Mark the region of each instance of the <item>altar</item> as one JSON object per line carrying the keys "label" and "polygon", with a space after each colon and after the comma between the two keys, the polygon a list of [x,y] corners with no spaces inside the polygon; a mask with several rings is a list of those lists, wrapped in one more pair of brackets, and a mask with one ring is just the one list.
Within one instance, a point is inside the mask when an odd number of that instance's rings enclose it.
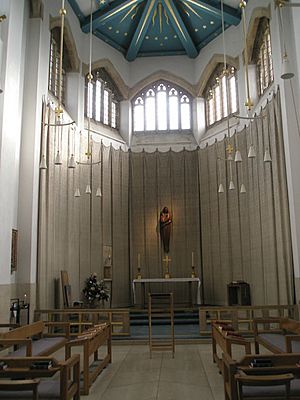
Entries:
{"label": "altar", "polygon": [[[201,293],[200,295],[201,282],[199,277],[193,278],[141,278],[132,280],[133,302],[136,306],[136,285],[141,283],[142,302],[143,308],[145,304],[145,289],[146,289],[145,285],[148,283],[162,283],[167,286],[170,283],[188,283],[189,287],[189,303],[191,307],[194,304],[200,305],[201,301]],[[197,283],[196,302],[193,301],[192,290],[192,285],[193,281]]]}

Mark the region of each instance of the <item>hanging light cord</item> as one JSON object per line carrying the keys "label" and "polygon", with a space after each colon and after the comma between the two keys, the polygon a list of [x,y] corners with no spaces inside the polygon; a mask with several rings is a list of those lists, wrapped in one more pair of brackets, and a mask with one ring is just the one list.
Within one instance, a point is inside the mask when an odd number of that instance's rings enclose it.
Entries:
{"label": "hanging light cord", "polygon": [[226,52],[225,37],[225,33],[224,14],[224,4],[223,0],[221,0],[221,12],[222,28],[222,32],[223,50],[224,70],[226,80],[225,82],[226,90],[226,94],[227,114],[227,129],[228,137],[230,140],[230,130],[229,111],[230,102],[229,95],[228,78],[227,63]]}
{"label": "hanging light cord", "polygon": [[285,34],[283,21],[282,16],[282,12],[281,12],[283,5],[282,6],[280,2],[280,5],[278,6],[279,22],[280,27],[281,31],[281,33],[283,41],[284,54],[286,57],[287,53],[287,52],[285,40]]}
{"label": "hanging light cord", "polygon": [[62,71],[63,55],[64,35],[64,19],[66,14],[66,10],[64,6],[65,4],[65,0],[62,0],[62,5],[60,10],[61,20],[61,27],[60,44],[60,48],[59,69],[59,85],[58,98],[59,104],[58,102],[57,113],[59,119],[62,112]]}
{"label": "hanging light cord", "polygon": [[[89,63],[88,84],[88,91],[89,101],[91,102],[90,94],[92,81],[93,78],[92,73],[92,42],[93,22],[92,10],[93,8],[93,0],[91,0],[90,15],[90,22],[89,43]],[[90,111],[89,109],[88,116],[88,136],[87,157],[89,159],[91,155],[90,140],[90,119],[91,119],[90,115]]]}
{"label": "hanging light cord", "polygon": [[[284,56],[282,57],[287,57],[287,52],[285,38],[284,23],[283,25],[282,11],[283,5],[281,2],[278,7],[279,20],[280,30],[281,28],[281,33],[283,40]],[[295,96],[293,86],[291,81],[290,79],[290,84],[292,96],[293,105],[295,112],[296,122],[297,124],[298,134],[300,137],[300,125],[298,116],[298,112],[296,104]]]}
{"label": "hanging light cord", "polygon": [[293,105],[295,113],[297,125],[298,133],[300,137],[300,127],[298,115],[298,111],[297,109],[295,97],[294,92],[293,86],[291,80],[290,81],[291,91],[292,95]]}
{"label": "hanging light cord", "polygon": [[245,69],[246,87],[246,91],[247,97],[245,105],[247,107],[248,111],[250,111],[252,107],[252,103],[250,95],[250,91],[249,74],[248,65],[249,61],[248,56],[247,42],[246,31],[247,33],[246,25],[246,21],[245,12],[246,2],[243,0],[241,0],[240,5],[240,7],[242,11],[243,31],[244,41],[244,53]]}

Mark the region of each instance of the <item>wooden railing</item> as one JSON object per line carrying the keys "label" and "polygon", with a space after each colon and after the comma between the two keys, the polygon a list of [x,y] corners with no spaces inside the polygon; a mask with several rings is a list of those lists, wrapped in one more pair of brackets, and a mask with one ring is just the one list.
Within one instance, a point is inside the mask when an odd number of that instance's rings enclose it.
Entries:
{"label": "wooden railing", "polygon": [[253,320],[257,318],[282,317],[287,317],[298,320],[298,309],[296,305],[266,305],[264,306],[231,306],[217,307],[219,306],[203,307],[199,307],[199,323],[200,335],[207,336],[211,336],[211,322],[216,320],[230,323],[237,332],[244,334],[254,335],[254,327]]}
{"label": "wooden railing", "polygon": [[129,309],[93,309],[71,308],[67,309],[49,309],[35,310],[34,315],[34,321],[41,320],[45,322],[51,322],[66,321],[70,322],[71,336],[76,336],[81,333],[87,328],[100,323],[107,322],[111,324],[112,332],[112,336],[130,336],[130,326]]}

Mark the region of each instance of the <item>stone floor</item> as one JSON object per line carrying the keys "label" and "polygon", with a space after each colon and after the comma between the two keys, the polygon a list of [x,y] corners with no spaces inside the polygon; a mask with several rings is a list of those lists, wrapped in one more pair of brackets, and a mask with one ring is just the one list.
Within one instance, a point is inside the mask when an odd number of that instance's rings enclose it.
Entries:
{"label": "stone floor", "polygon": [[148,346],[142,345],[113,345],[113,363],[104,370],[94,383],[88,396],[81,397],[88,400],[135,400],[224,400],[223,380],[212,360],[211,344],[204,344],[187,345],[176,345],[174,360],[170,352],[155,352],[150,360]]}

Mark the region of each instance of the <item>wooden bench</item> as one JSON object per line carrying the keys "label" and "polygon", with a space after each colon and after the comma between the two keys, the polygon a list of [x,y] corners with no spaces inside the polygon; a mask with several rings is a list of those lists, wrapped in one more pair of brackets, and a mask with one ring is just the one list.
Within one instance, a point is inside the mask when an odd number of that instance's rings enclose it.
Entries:
{"label": "wooden bench", "polygon": [[35,319],[40,319],[46,322],[62,321],[70,322],[71,336],[76,336],[87,329],[85,328],[105,322],[109,323],[111,326],[112,337],[117,336],[130,336],[130,324],[129,309],[98,309],[70,308],[68,309],[51,309],[35,310]]}
{"label": "wooden bench", "polygon": [[[87,395],[89,394],[89,390],[92,384],[101,372],[112,360],[111,341],[111,328],[110,324],[103,323],[105,324],[97,325],[80,335],[79,335],[77,339],[70,340],[66,345],[66,359],[70,357],[74,347],[83,346],[83,366],[82,370],[83,380],[83,386],[81,390],[81,394]],[[105,345],[106,343],[107,349],[105,356],[101,359],[99,359],[99,350],[101,346]],[[93,356],[92,361],[90,361],[91,356]]]}
{"label": "wooden bench", "polygon": [[250,335],[253,334],[253,321],[258,318],[268,318],[272,317],[281,318],[292,318],[296,320],[298,319],[298,309],[296,305],[264,305],[260,306],[201,306],[199,309],[199,317],[200,335],[205,336],[211,336],[211,325],[213,321],[217,320],[230,323],[236,330]]}
{"label": "wooden bench", "polygon": [[[286,374],[293,374],[295,378],[291,381],[290,398],[294,400],[300,400],[300,366],[299,368],[300,353],[282,354],[252,355],[246,355],[238,362],[233,360],[228,354],[224,353],[223,356],[223,371],[225,400],[239,400],[237,382],[242,374],[249,376],[253,376],[266,377],[270,380],[270,376],[276,376]],[[254,398],[258,400],[269,398],[273,400],[280,399],[285,399],[285,390],[284,386],[278,387],[275,381],[274,385],[268,385],[267,390],[259,384],[250,386],[244,396],[244,398]],[[270,361],[272,365],[267,367],[252,367],[251,364],[256,360],[266,360],[266,359]]]}
{"label": "wooden bench", "polygon": [[231,359],[232,357],[232,349],[233,345],[241,346],[245,349],[245,354],[251,354],[251,342],[241,336],[237,336],[237,334],[229,324],[226,324],[216,321],[212,323],[212,342],[213,360],[217,365],[221,373],[223,373],[223,363],[222,358],[218,357],[217,347],[219,346],[223,353],[227,353]]}
{"label": "wooden bench", "polygon": [[255,350],[256,354],[259,354],[259,345],[263,346],[274,353],[287,353],[296,352],[300,353],[300,322],[287,318],[269,318],[265,319],[262,318],[254,320],[254,328]]}
{"label": "wooden bench", "polygon": [[[8,386],[7,379],[12,379],[11,383],[17,383],[21,381],[33,380],[38,378],[40,381],[38,385],[38,399],[47,399],[72,400],[80,400],[80,356],[76,354],[64,361],[58,361],[52,357],[0,357],[0,362],[5,364],[5,368],[0,369],[0,383],[3,378]],[[0,399],[12,399],[33,398],[28,396],[28,390],[23,392],[17,391],[13,391],[11,387],[7,392],[3,388],[0,392]],[[40,362],[49,363],[49,367],[43,368],[38,365]],[[59,380],[53,376],[59,374]],[[34,363],[36,368],[32,368]]]}
{"label": "wooden bench", "polygon": [[[45,323],[42,321],[38,321],[28,325],[22,326],[0,334],[0,345],[2,349],[7,348],[14,347],[14,350],[9,355],[10,357],[39,356],[46,356],[52,354],[61,348],[64,347],[69,337],[70,331],[70,327],[69,323],[63,323],[57,322]],[[45,332],[46,328],[55,326],[65,329],[64,333],[57,334],[53,334]]]}

